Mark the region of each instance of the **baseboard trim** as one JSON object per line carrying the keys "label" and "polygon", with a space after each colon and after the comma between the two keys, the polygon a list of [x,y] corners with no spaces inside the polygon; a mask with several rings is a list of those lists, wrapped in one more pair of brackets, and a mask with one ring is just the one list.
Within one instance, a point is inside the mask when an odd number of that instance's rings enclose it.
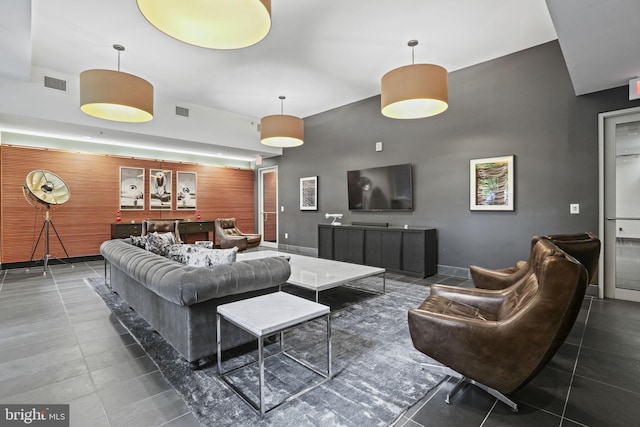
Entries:
{"label": "baseboard trim", "polygon": [[[49,259],[48,264],[49,265],[73,264],[79,262],[96,261],[105,260],[101,255],[91,255],[89,256],[85,256],[65,258],[62,259],[54,258]],[[8,263],[4,263],[0,265],[0,270],[22,268],[32,267],[34,268],[43,267],[43,260],[39,259],[39,260],[19,262]]]}

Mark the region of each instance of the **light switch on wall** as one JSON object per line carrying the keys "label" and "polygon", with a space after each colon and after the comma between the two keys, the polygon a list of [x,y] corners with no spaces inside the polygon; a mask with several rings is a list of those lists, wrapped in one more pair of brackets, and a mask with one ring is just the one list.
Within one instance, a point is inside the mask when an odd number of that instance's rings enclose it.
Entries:
{"label": "light switch on wall", "polygon": [[284,212],[284,206],[281,206],[281,212]]}
{"label": "light switch on wall", "polygon": [[570,204],[570,214],[579,214],[580,212],[579,208],[579,204]]}

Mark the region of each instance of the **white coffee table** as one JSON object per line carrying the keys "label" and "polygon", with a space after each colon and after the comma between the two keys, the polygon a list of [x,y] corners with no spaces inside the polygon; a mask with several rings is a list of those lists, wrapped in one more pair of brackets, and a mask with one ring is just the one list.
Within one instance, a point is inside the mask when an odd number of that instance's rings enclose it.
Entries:
{"label": "white coffee table", "polygon": [[273,250],[261,250],[237,253],[237,261],[242,261],[267,257],[282,256],[290,258],[291,275],[286,283],[315,291],[315,301],[318,302],[319,292],[346,284],[351,281],[370,276],[382,275],[382,293],[386,292],[385,268],[381,268],[343,262],[281,252]]}
{"label": "white coffee table", "polygon": [[[283,292],[273,293],[217,306],[217,317],[216,321],[217,335],[217,364],[220,378],[225,382],[251,406],[263,416],[267,412],[308,391],[322,384],[332,378],[331,328],[329,307]],[[268,409],[265,408],[264,380],[264,338],[277,334],[280,334],[280,353],[299,363],[324,378],[321,382],[315,384],[287,398]],[[258,341],[259,389],[259,406],[254,402],[241,390],[237,386],[227,379],[227,375],[254,363],[252,362],[226,372],[222,370],[221,322],[223,318],[256,337]],[[284,351],[284,331],[320,317],[326,317],[327,333],[327,369],[324,373],[305,361],[296,358]]]}

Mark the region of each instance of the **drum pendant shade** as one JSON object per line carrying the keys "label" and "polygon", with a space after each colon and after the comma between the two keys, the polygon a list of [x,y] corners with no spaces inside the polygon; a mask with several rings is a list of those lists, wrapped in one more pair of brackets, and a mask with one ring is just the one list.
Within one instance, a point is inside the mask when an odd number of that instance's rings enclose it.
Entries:
{"label": "drum pendant shade", "polygon": [[269,33],[271,26],[271,0],[137,0],[138,7],[143,16],[156,28],[166,34],[178,40],[200,47],[216,49],[236,49],[250,46],[262,40]]}
{"label": "drum pendant shade", "polygon": [[441,66],[430,64],[413,64],[395,69],[385,74],[381,81],[381,111],[383,115],[396,119],[412,119],[428,117],[442,113],[448,108],[448,77],[447,70]]}
{"label": "drum pendant shade", "polygon": [[281,115],[273,115],[262,117],[260,125],[261,143],[268,146],[288,148],[302,145],[304,142],[304,123],[302,119],[294,116],[279,114]]}
{"label": "drum pendant shade", "polygon": [[84,70],[80,75],[80,98],[81,110],[88,115],[103,119],[122,122],[146,122],[153,119],[154,92],[151,84],[145,80],[134,75],[118,71],[100,69]]}

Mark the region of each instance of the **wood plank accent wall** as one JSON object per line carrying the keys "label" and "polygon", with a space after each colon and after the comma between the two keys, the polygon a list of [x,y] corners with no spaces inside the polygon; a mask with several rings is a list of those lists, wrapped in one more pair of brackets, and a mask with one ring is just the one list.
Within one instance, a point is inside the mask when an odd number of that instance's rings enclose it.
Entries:
{"label": "wood plank accent wall", "polygon": [[[148,218],[182,218],[186,220],[195,220],[198,211],[202,220],[235,217],[240,230],[250,232],[254,231],[254,174],[252,170],[133,158],[6,145],[0,145],[0,211],[1,263],[8,263],[29,261],[34,246],[44,222],[46,209],[33,207],[26,202],[22,191],[27,174],[33,170],[41,169],[53,172],[62,178],[70,188],[71,196],[67,203],[51,207],[51,219],[70,257],[97,255],[102,242],[110,238],[110,224],[115,222],[120,200],[120,166],[145,168],[145,210],[121,210],[122,222],[139,222]],[[173,209],[177,200],[176,183],[176,171],[197,172],[197,210],[149,210],[149,169],[167,169],[173,171],[172,187]],[[65,258],[64,252],[52,229],[50,235],[50,255],[59,258]],[[44,257],[44,236],[34,254],[34,261]]]}

